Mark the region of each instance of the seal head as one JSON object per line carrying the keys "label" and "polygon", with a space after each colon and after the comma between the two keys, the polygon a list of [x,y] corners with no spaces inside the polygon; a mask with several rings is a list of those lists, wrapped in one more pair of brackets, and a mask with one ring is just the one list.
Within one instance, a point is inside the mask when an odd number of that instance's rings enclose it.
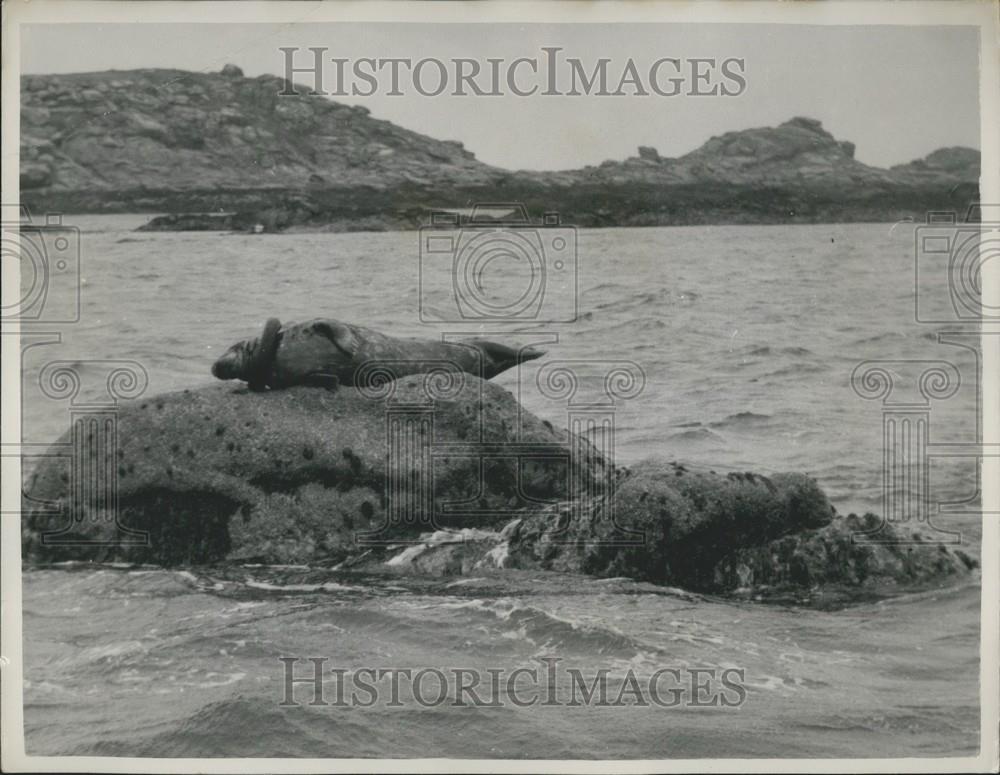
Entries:
{"label": "seal head", "polygon": [[255,339],[239,342],[228,349],[213,365],[211,371],[216,378],[223,380],[239,379],[247,382],[251,390],[259,391],[265,389],[268,374],[274,361],[280,342],[281,323],[277,318],[271,318],[266,322],[261,336]]}

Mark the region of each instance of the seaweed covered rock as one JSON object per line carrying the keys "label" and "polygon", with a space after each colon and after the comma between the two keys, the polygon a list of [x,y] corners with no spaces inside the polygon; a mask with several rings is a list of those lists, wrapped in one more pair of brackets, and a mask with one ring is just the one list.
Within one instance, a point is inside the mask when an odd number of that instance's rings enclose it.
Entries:
{"label": "seaweed covered rock", "polygon": [[[566,500],[570,452],[582,446],[569,443],[569,435],[523,410],[509,391],[471,376],[444,387],[429,405],[427,374],[386,383],[367,395],[347,386],[335,391],[309,387],[254,393],[224,384],[166,394],[124,405],[119,412],[117,446],[104,447],[99,465],[117,473],[118,523],[96,495],[81,502],[74,501],[70,458],[47,457],[27,483],[22,535],[25,557],[31,560],[109,559],[167,564],[249,560],[264,562],[339,562],[358,549],[360,537],[370,542],[404,540],[430,527],[489,527],[505,523],[511,513],[532,503]],[[585,480],[600,489],[605,461],[588,452],[580,462]],[[527,458],[482,454],[514,443],[531,445],[536,454]],[[403,497],[401,515],[386,510],[389,488]],[[134,543],[122,528],[148,533],[148,541]],[[433,473],[433,493],[427,487]]]}
{"label": "seaweed covered rock", "polygon": [[854,600],[863,596],[880,597],[894,590],[914,588],[962,577],[978,567],[978,561],[963,550],[917,531],[907,530],[906,523],[884,523],[876,515],[869,513],[862,517],[852,514],[838,518],[821,528],[794,533],[760,545],[743,547],[716,565],[714,571],[714,588],[765,598],[835,603],[845,598]]}
{"label": "seaweed covered rock", "polygon": [[[511,539],[491,555],[502,558],[504,567],[538,568],[608,577],[622,576],[697,591],[796,602],[842,602],[936,584],[961,577],[977,567],[977,562],[961,550],[915,532],[903,533],[870,514],[863,518],[837,515],[815,480],[801,474],[777,474],[769,477],[748,473],[721,474],[691,470],[681,464],[645,461],[620,478],[611,502],[599,500],[586,510],[569,502],[527,516],[506,531]],[[859,536],[879,528],[882,543],[859,541]]]}
{"label": "seaweed covered rock", "polygon": [[715,564],[741,547],[760,545],[785,534],[829,524],[835,512],[814,480],[800,474],[782,474],[769,477],[748,473],[722,475],[706,471],[693,471],[680,464],[647,461],[630,470],[618,484],[611,502],[596,502],[591,510],[575,514],[571,503],[561,519],[541,514],[525,521],[511,550],[514,561],[562,570],[576,569],[598,576],[623,576],[693,589],[707,589],[713,585]]}

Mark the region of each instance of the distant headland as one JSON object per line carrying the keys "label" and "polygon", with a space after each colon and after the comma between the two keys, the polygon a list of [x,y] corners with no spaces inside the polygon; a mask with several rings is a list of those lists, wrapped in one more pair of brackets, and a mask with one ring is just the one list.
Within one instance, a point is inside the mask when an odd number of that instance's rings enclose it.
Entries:
{"label": "distant headland", "polygon": [[637,156],[573,170],[550,172],[502,169],[481,162],[459,142],[434,139],[372,117],[366,109],[317,96],[278,96],[287,83],[277,76],[248,77],[229,64],[219,74],[155,69],[22,77],[20,200],[36,212],[169,214],[153,220],[148,229],[351,230],[413,229],[426,224],[430,211],[477,202],[521,202],[534,214],[558,210],[566,223],[582,226],[612,226],[889,221],[923,217],[928,210],[964,210],[979,197],[980,152],[966,147],[941,148],[922,159],[884,170],[856,161],[852,142],[836,139],[815,119],[795,117],[778,126],[734,131],[710,139],[697,149],[677,158],[662,157],[654,147],[639,147]]}

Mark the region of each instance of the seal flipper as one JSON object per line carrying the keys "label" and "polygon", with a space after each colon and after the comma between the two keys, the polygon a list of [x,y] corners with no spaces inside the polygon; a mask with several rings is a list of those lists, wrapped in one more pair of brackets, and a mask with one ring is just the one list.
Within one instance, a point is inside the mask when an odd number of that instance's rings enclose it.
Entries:
{"label": "seal flipper", "polygon": [[313,329],[327,338],[339,349],[347,355],[353,358],[357,355],[359,348],[359,343],[350,327],[344,324],[334,321],[318,321],[313,324]]}
{"label": "seal flipper", "polygon": [[269,318],[265,324],[257,350],[248,361],[246,369],[246,380],[250,390],[256,392],[264,390],[267,386],[267,380],[280,343],[281,322],[276,318]]}

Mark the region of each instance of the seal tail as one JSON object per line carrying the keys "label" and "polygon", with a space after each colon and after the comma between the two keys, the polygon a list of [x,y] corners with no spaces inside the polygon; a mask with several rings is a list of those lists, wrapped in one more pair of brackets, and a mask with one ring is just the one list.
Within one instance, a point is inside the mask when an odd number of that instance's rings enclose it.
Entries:
{"label": "seal tail", "polygon": [[519,348],[517,351],[517,364],[537,359],[546,354],[546,351],[529,346],[525,348]]}
{"label": "seal tail", "polygon": [[490,341],[480,341],[479,345],[486,356],[485,377],[489,379],[519,364],[542,357],[545,351],[530,347],[514,347]]}

